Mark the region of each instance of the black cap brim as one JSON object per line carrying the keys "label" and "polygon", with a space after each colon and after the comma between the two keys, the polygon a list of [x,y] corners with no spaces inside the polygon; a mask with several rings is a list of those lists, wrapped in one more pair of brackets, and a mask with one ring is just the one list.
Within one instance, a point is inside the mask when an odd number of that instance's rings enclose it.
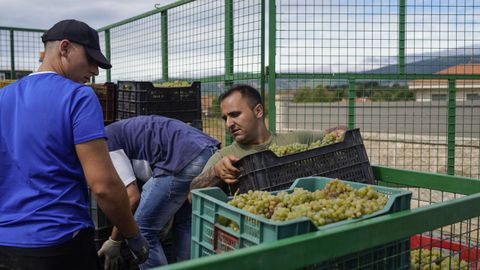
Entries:
{"label": "black cap brim", "polygon": [[103,69],[110,69],[112,66],[103,54],[98,50],[90,48],[91,47],[84,46],[86,52],[91,58],[97,62],[99,67]]}

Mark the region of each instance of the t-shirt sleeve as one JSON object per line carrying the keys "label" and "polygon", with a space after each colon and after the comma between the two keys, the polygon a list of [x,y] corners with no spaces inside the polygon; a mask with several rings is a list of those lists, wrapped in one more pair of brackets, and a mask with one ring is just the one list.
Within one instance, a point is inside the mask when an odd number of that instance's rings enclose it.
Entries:
{"label": "t-shirt sleeve", "polygon": [[104,127],[102,110],[98,98],[90,87],[85,86],[74,90],[75,92],[73,97],[73,101],[71,114],[73,131],[74,145],[101,138],[106,138]]}
{"label": "t-shirt sleeve", "polygon": [[214,165],[219,161],[222,159],[222,155],[221,155],[220,151],[218,151],[213,155],[212,155],[205,165],[202,171],[202,173],[206,171],[208,169]]}
{"label": "t-shirt sleeve", "polygon": [[136,179],[132,165],[129,158],[128,158],[123,149],[113,151],[109,153],[114,166],[117,172],[125,186],[127,186],[136,180]]}
{"label": "t-shirt sleeve", "polygon": [[310,144],[316,141],[323,139],[324,135],[324,132],[322,131],[313,132],[311,131],[297,131],[295,132],[299,143],[306,144]]}

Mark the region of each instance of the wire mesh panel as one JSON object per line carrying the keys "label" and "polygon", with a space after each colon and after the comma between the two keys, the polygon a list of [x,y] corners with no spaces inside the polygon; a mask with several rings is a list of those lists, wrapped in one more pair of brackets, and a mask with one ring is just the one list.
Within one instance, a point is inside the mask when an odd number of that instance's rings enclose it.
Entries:
{"label": "wire mesh panel", "polygon": [[[224,125],[219,118],[218,95],[232,84],[246,82],[255,85],[263,94],[267,78],[263,71],[266,67],[265,56],[275,51],[274,75],[268,79],[277,86],[265,96],[270,121],[275,123],[276,132],[303,129],[318,130],[337,125],[360,127],[372,162],[392,166],[476,177],[480,177],[480,130],[479,107],[480,83],[479,41],[480,21],[477,20],[480,2],[471,0],[454,1],[410,0],[364,1],[346,0],[332,1],[296,0],[270,1],[270,5],[265,5],[264,1],[234,0],[223,1],[199,0],[181,2],[162,12],[153,12],[99,32],[102,51],[109,51],[113,69],[108,73],[101,69],[95,81],[137,80],[159,82],[165,80],[202,80],[202,103],[204,130],[225,143]],[[0,32],[0,70],[8,77],[12,68],[19,74],[35,70],[38,66],[39,52],[43,50],[39,32],[13,30],[2,28]],[[265,17],[267,13],[273,14],[269,24],[274,25],[275,34],[265,50]],[[13,31],[13,66],[11,60],[11,31]]]}
{"label": "wire mesh panel", "polygon": [[[5,30],[0,30],[0,70],[5,71],[10,70],[11,68],[11,63],[10,44],[10,35],[9,31]],[[6,77],[4,73],[1,73],[4,75],[0,75],[3,78],[0,78],[0,79],[5,80],[6,78],[4,77]]]}
{"label": "wire mesh panel", "polygon": [[[234,74],[237,74],[236,78],[255,79],[259,80],[260,78],[262,67],[262,49],[261,45],[262,39],[262,1],[244,0],[233,1],[233,39],[234,57],[233,61],[234,65]],[[260,87],[259,81],[257,81],[257,87]]]}
{"label": "wire mesh panel", "polygon": [[[455,160],[454,174],[475,177],[479,178],[478,154],[480,147],[480,137],[478,113],[478,103],[475,99],[477,93],[479,93],[478,80],[463,80],[460,75],[480,75],[479,41],[480,21],[474,19],[480,10],[480,3],[476,1],[407,1],[406,2],[406,21],[405,26],[406,32],[405,47],[406,57],[405,72],[411,74],[435,74],[447,76],[455,80],[450,83],[447,79],[410,79],[409,86],[416,94],[416,101],[426,104],[436,104],[439,116],[435,117],[432,110],[431,123],[443,118],[443,125],[448,124],[444,113],[451,106],[456,107],[452,114],[455,121],[453,129],[455,134],[451,136],[455,142],[454,156]],[[444,168],[439,168],[438,172],[446,172]],[[441,135],[445,140],[447,131]]]}
{"label": "wire mesh panel", "polygon": [[475,79],[465,80],[461,76],[478,74],[477,65],[479,22],[474,19],[480,8],[479,1],[315,1],[276,1],[276,80],[275,99],[277,131],[312,129],[316,130],[337,125],[360,127],[372,162],[391,166],[475,177],[480,178],[478,156],[480,141],[477,94],[479,90]]}
{"label": "wire mesh panel", "polygon": [[455,72],[455,66],[470,63],[479,63],[479,52],[480,48],[478,44],[479,39],[478,34],[480,30],[480,22],[476,18],[480,10],[480,4],[478,1],[464,0],[456,1],[406,0],[406,12],[405,29],[406,33],[405,44],[406,60],[407,66],[406,73],[429,74],[437,73],[449,68],[454,72],[447,72],[450,74],[459,74],[463,72]]}
{"label": "wire mesh panel", "polygon": [[[99,68],[99,75],[94,77],[94,79],[96,83],[100,83],[107,82],[106,70],[104,69]],[[101,51],[105,54],[105,33],[104,31],[100,31],[99,33],[98,31]],[[116,68],[113,66],[112,64],[112,68]]]}
{"label": "wire mesh panel", "polygon": [[17,29],[9,29],[5,28],[0,30],[0,80],[14,80],[22,77],[37,70],[40,65],[40,53],[44,51],[44,46],[41,40],[41,35],[44,34],[40,31],[33,31]]}
{"label": "wire mesh panel", "polygon": [[202,78],[223,75],[224,71],[224,4],[220,1],[208,1],[197,1],[174,8],[168,11],[169,39],[169,76],[171,79],[180,78]]}
{"label": "wire mesh panel", "polygon": [[[410,238],[411,254],[411,266],[415,269],[424,269],[429,266],[432,269],[479,269],[480,265],[479,233],[480,217],[463,220],[460,222],[437,228],[430,231],[425,231],[414,235]],[[431,188],[406,187],[413,192],[412,200],[411,204],[413,208],[423,207],[464,197],[465,195],[456,193],[448,192]]]}
{"label": "wire mesh panel", "polygon": [[[390,244],[341,257],[320,264],[316,264],[302,269],[412,269],[458,269],[467,270],[480,269],[480,239],[479,233],[480,217],[476,217],[471,219],[467,219],[431,230],[421,232],[403,240],[395,241]],[[411,207],[414,208],[426,207],[440,203],[465,197],[465,195],[451,192],[447,192],[434,188],[423,188],[412,186],[404,186],[403,189],[412,191]],[[399,249],[403,244],[408,248]]]}
{"label": "wire mesh panel", "polygon": [[[255,79],[255,84],[260,86],[260,73],[262,69],[261,60],[261,1],[209,1],[205,0],[193,2],[168,10],[168,62],[169,80],[202,80],[202,107],[204,114],[204,131],[218,139],[225,145],[225,137],[224,124],[220,117],[218,98],[219,94],[232,84],[247,79]],[[232,14],[226,15],[227,5]],[[226,33],[232,33],[227,40]]]}
{"label": "wire mesh panel", "polygon": [[151,81],[155,82],[162,80],[161,43],[161,25],[160,14],[155,14],[111,29],[110,31],[111,63],[113,67],[111,73],[112,81],[124,80]]}
{"label": "wire mesh panel", "polygon": [[15,59],[15,66],[16,72],[26,73],[36,71],[40,65],[40,52],[44,52],[44,46],[41,40],[41,35],[44,33],[38,32],[14,31]]}
{"label": "wire mesh panel", "polygon": [[285,1],[276,1],[277,15],[277,72],[287,73],[334,73],[351,71],[365,72],[397,63],[398,49],[398,2],[390,0],[386,1],[367,1],[345,0],[338,1],[289,0]]}
{"label": "wire mesh panel", "polygon": [[223,123],[219,121],[218,112],[218,104],[215,99],[224,88],[223,83],[225,67],[224,33],[225,29],[225,9],[223,1],[196,1],[168,10],[168,30],[169,34],[168,47],[169,80],[202,80],[202,108],[204,112],[203,127],[204,131],[222,141],[224,136],[223,127]]}

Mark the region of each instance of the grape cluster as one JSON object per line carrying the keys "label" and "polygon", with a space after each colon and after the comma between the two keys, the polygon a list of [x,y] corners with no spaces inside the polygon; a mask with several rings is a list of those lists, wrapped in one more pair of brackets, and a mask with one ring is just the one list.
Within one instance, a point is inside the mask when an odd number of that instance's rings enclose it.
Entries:
{"label": "grape cluster", "polygon": [[307,144],[295,143],[294,144],[284,145],[285,146],[280,146],[276,144],[271,144],[268,149],[275,153],[278,156],[283,156],[296,153],[302,152],[308,150],[309,150],[309,146]]}
{"label": "grape cluster", "polygon": [[275,153],[278,157],[296,153],[297,153],[316,148],[320,147],[334,143],[341,142],[343,139],[344,130],[336,130],[326,134],[323,138],[312,143],[310,145],[306,144],[297,143],[281,146],[275,144],[271,144],[268,149]]}
{"label": "grape cluster", "polygon": [[410,270],[445,270],[449,269],[456,270],[468,270],[469,267],[467,262],[456,257],[447,256],[443,257],[438,249],[434,249],[430,250],[426,249],[418,249],[411,251],[411,258],[410,256],[411,263]]}
{"label": "grape cluster", "polygon": [[348,219],[358,218],[364,215],[372,213],[382,209],[388,200],[386,196],[375,191],[372,186],[368,186],[358,189],[354,189],[349,185],[337,179],[327,184],[324,189],[317,190],[312,192],[301,188],[296,188],[290,193],[283,191],[279,192],[275,195],[268,192],[260,191],[249,191],[234,197],[229,203],[233,206],[274,221],[280,221],[291,220],[303,217],[309,218],[316,226],[320,226]]}
{"label": "grape cluster", "polygon": [[217,223],[226,227],[230,227],[233,230],[237,232],[241,231],[240,230],[239,225],[235,222],[230,219],[229,219],[226,217],[219,215],[217,218]]}
{"label": "grape cluster", "polygon": [[163,82],[159,84],[155,84],[156,87],[187,87],[191,85],[191,83],[187,81],[182,81],[176,80],[174,81],[169,81]]}

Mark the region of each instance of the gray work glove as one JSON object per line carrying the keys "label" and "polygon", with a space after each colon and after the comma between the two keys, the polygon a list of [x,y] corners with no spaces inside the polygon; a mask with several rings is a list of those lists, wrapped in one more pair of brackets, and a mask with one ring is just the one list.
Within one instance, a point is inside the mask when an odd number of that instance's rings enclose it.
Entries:
{"label": "gray work glove", "polygon": [[135,263],[140,264],[146,261],[148,257],[149,251],[149,245],[146,239],[139,233],[138,235],[132,238],[128,239],[126,239],[126,242],[132,253],[134,255]]}
{"label": "gray work glove", "polygon": [[106,241],[105,241],[100,249],[97,253],[99,257],[105,256],[104,266],[104,270],[117,270],[122,262],[121,249],[121,241],[115,241],[110,238]]}

